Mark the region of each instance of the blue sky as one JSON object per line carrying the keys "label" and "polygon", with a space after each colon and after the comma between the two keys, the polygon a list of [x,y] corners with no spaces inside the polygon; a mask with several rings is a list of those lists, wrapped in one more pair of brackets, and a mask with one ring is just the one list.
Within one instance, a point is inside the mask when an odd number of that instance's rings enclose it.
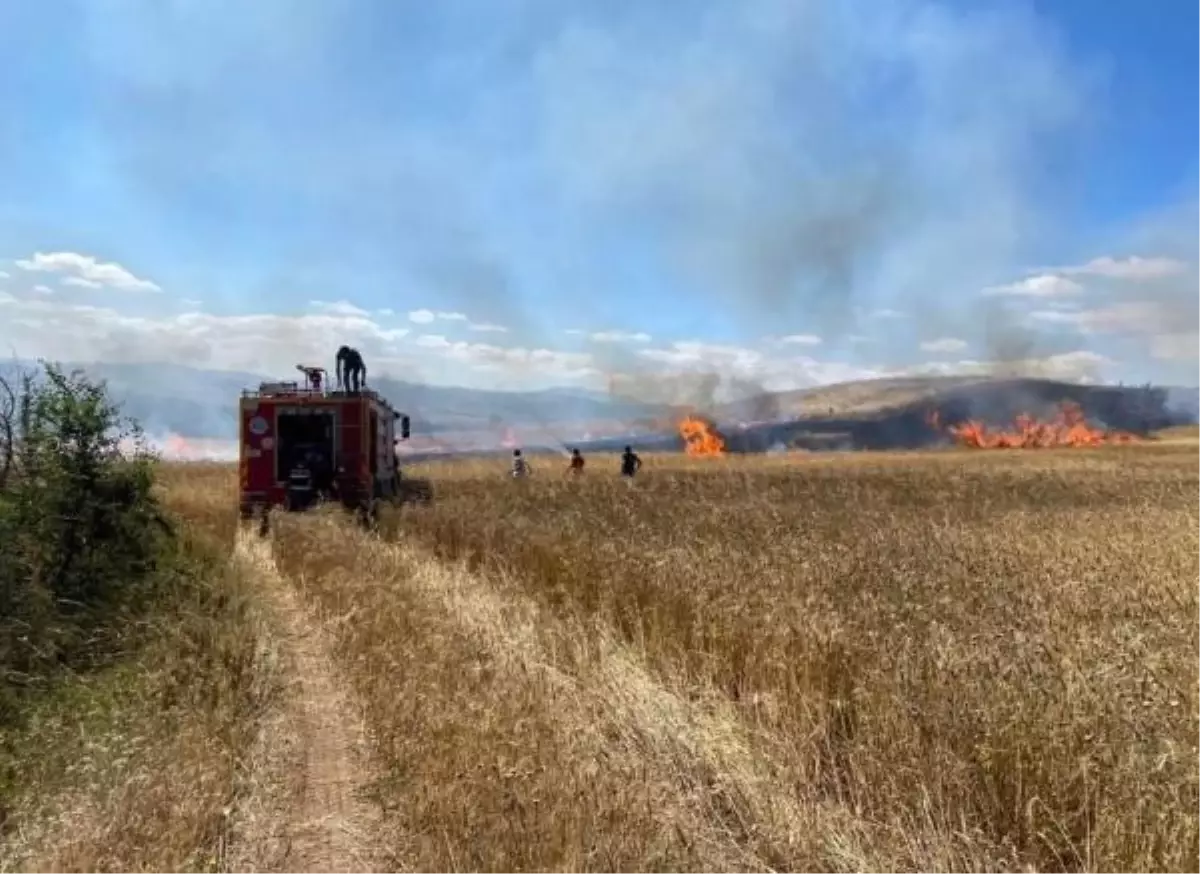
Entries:
{"label": "blue sky", "polygon": [[783,387],[889,373],[1019,367],[1072,377],[1195,382],[1197,310],[1197,5],[1193,2],[896,2],[876,4],[763,0],[676,3],[446,0],[437,3],[195,0],[31,1],[0,5],[0,341],[24,354],[273,369],[328,356],[343,338],[360,346],[377,368],[428,381],[509,387],[554,383],[619,384],[636,393],[661,391],[714,371],[731,386]]}

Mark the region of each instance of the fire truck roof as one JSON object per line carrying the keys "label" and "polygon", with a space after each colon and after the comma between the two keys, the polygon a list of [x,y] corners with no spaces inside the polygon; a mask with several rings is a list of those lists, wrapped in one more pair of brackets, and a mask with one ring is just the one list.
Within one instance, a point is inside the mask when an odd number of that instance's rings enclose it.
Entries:
{"label": "fire truck roof", "polygon": [[257,403],[277,401],[289,404],[319,403],[326,404],[331,402],[343,403],[367,401],[377,404],[390,411],[395,412],[391,404],[381,395],[370,389],[363,389],[359,392],[327,391],[301,387],[296,382],[263,382],[257,390],[247,389],[242,391],[242,400]]}

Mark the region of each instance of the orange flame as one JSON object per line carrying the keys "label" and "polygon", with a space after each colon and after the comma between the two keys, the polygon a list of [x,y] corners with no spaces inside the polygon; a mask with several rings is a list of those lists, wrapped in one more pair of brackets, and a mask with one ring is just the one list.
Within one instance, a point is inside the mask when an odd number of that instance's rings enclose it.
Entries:
{"label": "orange flame", "polygon": [[[1132,443],[1139,439],[1134,435],[1126,432],[1102,430],[1089,425],[1079,404],[1068,401],[1061,403],[1059,413],[1049,422],[1040,421],[1026,413],[1017,416],[1011,429],[1003,430],[991,430],[979,420],[971,420],[944,428],[959,445],[975,448],[1026,448],[1081,447]],[[940,412],[933,410],[927,416],[927,422],[933,428],[941,430]]]}
{"label": "orange flame", "polygon": [[723,455],[726,451],[725,439],[716,429],[714,425],[696,416],[688,415],[681,420],[678,426],[679,434],[685,441],[687,455],[697,457],[714,457]]}

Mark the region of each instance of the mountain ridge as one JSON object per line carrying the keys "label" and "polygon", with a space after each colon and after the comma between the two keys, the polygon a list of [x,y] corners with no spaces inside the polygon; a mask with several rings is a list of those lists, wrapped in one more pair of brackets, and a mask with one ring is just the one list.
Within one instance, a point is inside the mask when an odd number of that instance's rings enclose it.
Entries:
{"label": "mountain ridge", "polygon": [[[433,433],[450,430],[502,428],[513,424],[534,423],[555,425],[592,420],[632,420],[662,416],[666,407],[607,396],[594,390],[557,387],[529,390],[498,390],[416,383],[385,376],[372,379],[370,385],[396,407],[412,416],[415,429],[423,428]],[[301,374],[271,375],[241,371],[211,370],[176,364],[135,364],[100,362],[60,362],[64,370],[81,370],[91,378],[104,381],[123,414],[137,420],[148,434],[175,434],[195,438],[229,438],[234,436],[239,394],[266,381],[291,380]],[[20,359],[0,362],[0,376],[11,378],[19,372],[40,369],[39,362]]]}
{"label": "mountain ridge", "polygon": [[[558,387],[530,390],[499,390],[415,383],[386,376],[373,379],[370,385],[413,418],[414,434],[435,435],[468,432],[487,432],[497,436],[513,427],[553,435],[566,425],[578,425],[580,431],[590,431],[589,423],[603,423],[607,434],[661,432],[679,409],[610,395],[593,389]],[[1051,380],[1010,380],[981,376],[911,376],[863,380],[758,394],[696,410],[719,422],[734,425],[813,419],[874,417],[890,409],[905,408],[943,396],[974,392],[1074,396],[1082,390],[1136,392],[1138,387],[1090,386]],[[273,377],[252,372],[211,370],[176,364],[134,364],[99,362],[69,362],[62,365],[104,381],[124,414],[138,421],[147,434],[202,439],[235,439],[238,400],[241,392]],[[1180,419],[1195,421],[1200,414],[1200,388],[1172,386],[1162,388],[1167,394],[1167,405]],[[19,370],[39,367],[36,362],[17,360],[0,363],[0,375],[11,377]],[[550,442],[562,443],[556,435]]]}

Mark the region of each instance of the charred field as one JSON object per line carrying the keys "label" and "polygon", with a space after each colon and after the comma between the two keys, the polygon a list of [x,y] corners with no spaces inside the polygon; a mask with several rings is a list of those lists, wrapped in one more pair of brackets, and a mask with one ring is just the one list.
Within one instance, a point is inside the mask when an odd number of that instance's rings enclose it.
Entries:
{"label": "charred field", "polygon": [[862,449],[879,451],[927,448],[950,443],[943,429],[929,427],[930,414],[936,413],[943,426],[955,426],[971,421],[1004,428],[1023,415],[1046,421],[1053,418],[1064,404],[1076,406],[1087,420],[1100,428],[1146,437],[1163,428],[1193,423],[1196,415],[1190,408],[1171,408],[1165,390],[1148,387],[1091,386],[1027,378],[968,381],[917,381],[913,397],[855,409],[840,409],[836,395],[822,399],[832,403],[808,403],[803,414],[790,421],[759,424],[726,430],[727,445],[730,452],[763,452],[779,446],[801,449]]}
{"label": "charred field", "polygon": [[[994,428],[1010,428],[1022,415],[1046,422],[1060,415],[1063,405],[1075,406],[1092,427],[1147,438],[1164,429],[1195,424],[1197,417],[1197,390],[1146,386],[1087,385],[1046,379],[1012,378],[921,377],[917,378],[865,380],[790,393],[767,394],[709,408],[703,416],[720,434],[727,452],[737,454],[769,453],[787,449],[814,451],[872,450],[876,452],[933,448],[954,443],[946,429],[973,421]],[[682,408],[662,411],[656,427],[643,427],[630,434],[570,443],[585,452],[613,452],[631,444],[638,452],[677,453],[686,447],[676,423],[689,411]],[[511,453],[509,448],[450,453],[461,458],[481,459]],[[537,436],[520,445],[527,451],[562,451],[564,446],[549,447]],[[445,457],[442,452],[408,454],[408,460],[416,462]],[[930,427],[930,415],[936,413],[942,426]]]}
{"label": "charred field", "polygon": [[[635,483],[620,480],[615,456],[589,455],[585,474],[568,478],[564,462],[544,458],[528,481],[512,482],[497,458],[433,462],[410,468],[436,485],[436,502],[386,513],[376,534],[360,533],[335,514],[280,518],[270,541],[281,574],[324,620],[348,685],[361,697],[379,777],[370,790],[384,815],[388,857],[413,867],[443,869],[1194,870],[1197,860],[1197,693],[1198,463],[1194,444],[1165,442],[1084,449],[758,455],[707,458],[651,454]],[[177,467],[175,487],[195,495],[196,520],[233,511],[235,473],[224,466]]]}

